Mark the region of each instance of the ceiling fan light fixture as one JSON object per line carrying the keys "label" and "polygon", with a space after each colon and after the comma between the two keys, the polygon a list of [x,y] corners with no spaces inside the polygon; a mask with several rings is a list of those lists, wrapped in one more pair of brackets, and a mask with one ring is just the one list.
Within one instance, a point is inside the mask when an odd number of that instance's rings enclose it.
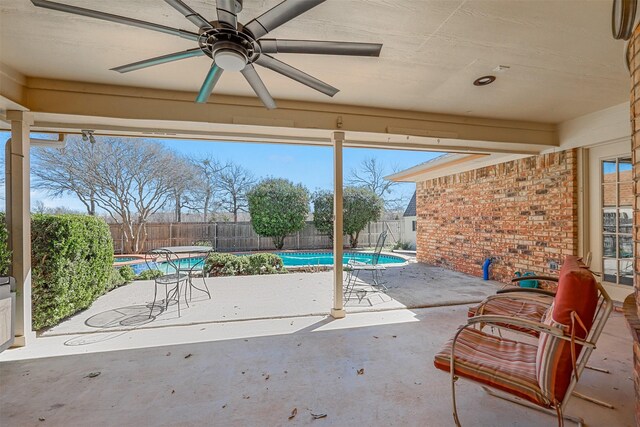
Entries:
{"label": "ceiling fan light fixture", "polygon": [[479,78],[472,83],[476,86],[484,86],[488,85],[492,83],[496,80],[496,77],[491,75],[487,75]]}
{"label": "ceiling fan light fixture", "polygon": [[243,53],[236,49],[227,48],[223,48],[215,51],[213,56],[216,65],[226,71],[240,71],[244,69],[248,61],[247,56]]}

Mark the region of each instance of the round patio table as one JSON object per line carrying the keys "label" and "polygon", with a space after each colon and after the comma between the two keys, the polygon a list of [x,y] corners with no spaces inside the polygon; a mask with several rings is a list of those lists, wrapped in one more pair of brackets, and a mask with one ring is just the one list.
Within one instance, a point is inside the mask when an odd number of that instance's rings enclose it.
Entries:
{"label": "round patio table", "polygon": [[[177,261],[178,269],[178,273],[182,272],[187,273],[189,277],[188,281],[189,285],[189,301],[191,298],[193,288],[199,291],[206,293],[211,300],[211,295],[205,280],[205,272],[204,270],[207,254],[214,251],[214,248],[210,246],[201,246],[193,245],[191,246],[170,246],[158,248],[156,249],[169,251],[177,255],[204,255],[203,260],[193,265],[188,265],[185,267],[180,267],[180,260]],[[202,274],[204,289],[202,289],[194,285],[192,279],[193,275],[198,274]],[[185,302],[186,300],[186,288],[185,290]]]}

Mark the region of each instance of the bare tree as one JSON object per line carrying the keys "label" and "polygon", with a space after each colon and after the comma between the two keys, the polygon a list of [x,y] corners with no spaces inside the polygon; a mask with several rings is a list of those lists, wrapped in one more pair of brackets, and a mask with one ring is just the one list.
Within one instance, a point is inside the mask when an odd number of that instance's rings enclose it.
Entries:
{"label": "bare tree", "polygon": [[358,169],[352,169],[349,176],[346,180],[347,185],[351,186],[368,188],[384,200],[387,208],[397,205],[398,202],[394,196],[392,190],[398,183],[384,179],[389,173],[384,163],[379,161],[373,157],[368,157],[362,161]]}
{"label": "bare tree", "polygon": [[221,172],[229,166],[218,161],[215,157],[209,155],[205,157],[191,158],[190,163],[196,174],[195,181],[191,193],[192,200],[189,206],[192,210],[203,213],[203,221],[208,223],[216,209],[216,199],[219,189],[218,185]]}
{"label": "bare tree", "polygon": [[256,184],[256,179],[250,171],[237,164],[229,164],[220,174],[219,185],[221,196],[221,204],[223,209],[233,214],[233,221],[238,222],[238,212],[248,212],[248,207],[247,192]]}
{"label": "bare tree", "polygon": [[94,144],[84,143],[78,138],[69,138],[64,149],[38,148],[34,149],[34,167],[30,170],[35,179],[33,184],[34,188],[44,190],[54,197],[70,194],[76,196],[85,207],[88,215],[96,215],[96,203],[94,195],[95,188],[86,178],[84,172],[89,165],[94,154]]}
{"label": "bare tree", "polygon": [[175,154],[172,171],[174,175],[172,194],[173,192],[174,216],[175,222],[182,222],[182,212],[183,208],[192,208],[199,198],[194,193],[198,191],[197,186],[201,184],[198,175],[198,169],[193,166],[192,160]]}
{"label": "bare tree", "polygon": [[36,186],[47,190],[52,194],[75,194],[89,208],[91,201],[108,213],[111,218],[123,224],[125,240],[125,248],[128,252],[137,253],[143,249],[146,238],[146,222],[150,215],[162,208],[174,193],[176,182],[180,177],[173,173],[175,162],[175,153],[158,144],[136,139],[112,138],[104,138],[92,144],[76,139],[70,139],[64,149],[38,149],[36,153]]}

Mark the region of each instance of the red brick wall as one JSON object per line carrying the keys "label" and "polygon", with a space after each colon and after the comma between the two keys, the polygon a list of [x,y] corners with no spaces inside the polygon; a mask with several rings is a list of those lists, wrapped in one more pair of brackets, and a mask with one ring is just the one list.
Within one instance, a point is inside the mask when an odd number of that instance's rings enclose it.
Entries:
{"label": "red brick wall", "polygon": [[554,262],[560,265],[563,255],[577,253],[577,155],[575,149],[561,152],[531,157],[423,182],[417,183],[417,257],[418,261],[441,266],[477,276],[482,276],[482,264],[487,257],[495,258],[490,270],[493,280],[509,281],[516,270],[531,271],[540,274],[552,274],[549,263]]}
{"label": "red brick wall", "polygon": [[629,60],[631,71],[631,95],[630,99],[631,107],[632,141],[632,154],[634,185],[634,225],[635,257],[635,292],[636,314],[635,319],[630,309],[626,314],[634,337],[634,353],[635,375],[634,373],[636,396],[636,423],[640,426],[640,160],[639,156],[640,142],[640,26],[637,26],[629,43]]}

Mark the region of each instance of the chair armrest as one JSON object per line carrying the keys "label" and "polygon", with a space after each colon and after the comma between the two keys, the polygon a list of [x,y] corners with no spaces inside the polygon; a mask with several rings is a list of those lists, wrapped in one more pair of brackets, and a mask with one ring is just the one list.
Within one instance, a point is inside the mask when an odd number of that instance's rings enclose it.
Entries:
{"label": "chair armrest", "polygon": [[552,297],[555,297],[555,292],[547,290],[540,289],[534,288],[521,288],[511,288],[501,289],[496,292],[496,294],[502,294],[521,293],[528,294],[526,293],[533,294],[544,295]]}
{"label": "chair armrest", "polygon": [[520,276],[522,277],[517,277],[512,279],[511,282],[514,283],[524,280],[534,280],[547,281],[558,282],[558,277],[550,276]]}

